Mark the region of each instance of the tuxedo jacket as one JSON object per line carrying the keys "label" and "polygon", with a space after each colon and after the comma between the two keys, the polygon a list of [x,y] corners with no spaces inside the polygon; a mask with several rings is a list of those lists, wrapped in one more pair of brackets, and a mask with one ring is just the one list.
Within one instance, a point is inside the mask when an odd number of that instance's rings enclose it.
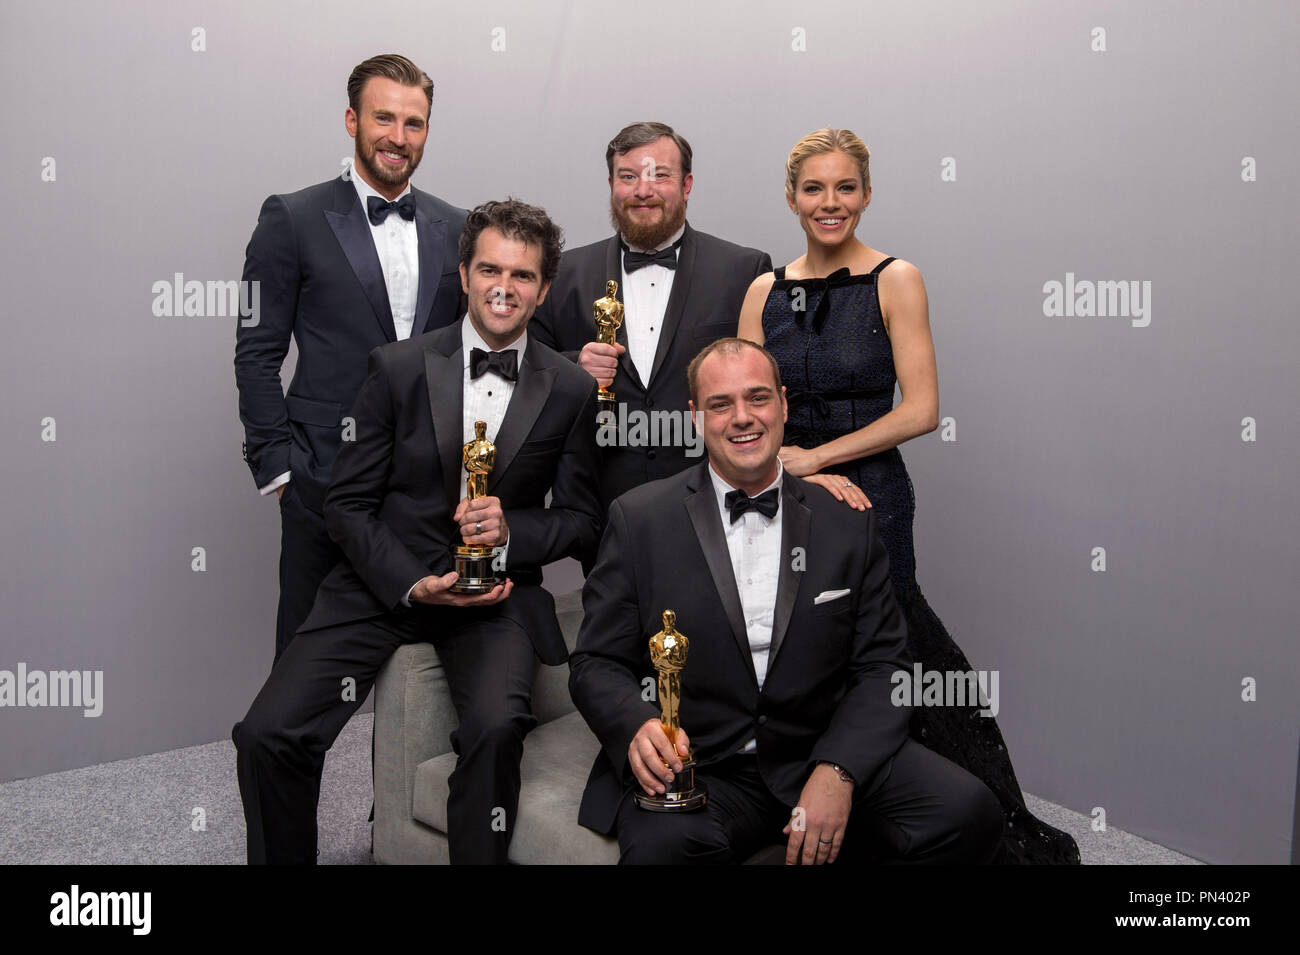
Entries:
{"label": "tuxedo jacket", "polygon": [[[701,349],[717,339],[736,335],[741,306],[752,279],[772,269],[769,255],[695,230],[687,223],[648,385],[641,379],[627,351],[621,356],[613,387],[617,402],[626,404],[629,416],[654,411],[688,411],[687,365]],[[623,301],[619,236],[564,252],[559,273],[530,327],[530,334],[575,361],[584,345],[597,339],[592,303],[605,296],[607,279],[619,282],[618,300]],[[688,458],[685,447],[614,447],[602,448],[602,503],[606,506],[620,494],[647,481],[670,476],[703,459],[703,454]],[[620,328],[616,339],[626,347],[628,342],[625,326]]]}
{"label": "tuxedo jacket", "polygon": [[[352,404],[365,376],[366,357],[374,347],[397,340],[381,266],[366,212],[353,182],[339,178],[291,194],[271,196],[264,202],[247,249],[243,280],[260,282],[258,324],[237,329],[235,360],[240,416],[245,428],[244,456],[259,488],[289,470],[302,502],[319,512],[340,443],[341,419]],[[456,322],[464,313],[456,249],[466,212],[415,188],[419,280],[412,336]],[[297,344],[297,366],[285,396],[279,373],[292,335]]]}
{"label": "tuxedo jacket", "polygon": [[510,536],[505,573],[516,584],[509,599],[484,611],[459,608],[405,607],[401,602],[413,584],[429,574],[442,575],[454,570],[452,547],[463,542],[453,517],[460,500],[464,437],[462,431],[463,349],[459,323],[424,335],[378,348],[369,355],[369,370],[350,414],[355,420],[355,441],[343,442],[325,502],[325,526],[346,557],[325,577],[301,632],[388,614],[420,614],[420,620],[436,628],[439,614],[499,614],[519,624],[531,636],[540,659],[549,664],[562,663],[567,655],[550,594],[541,587],[541,566],[565,556],[587,558],[599,541],[601,519],[596,488],[595,383],[586,373],[530,337],[519,367],[519,376],[499,430],[492,438],[497,450],[486,492],[500,498]]}
{"label": "tuxedo jacket", "polygon": [[[886,552],[877,532],[874,511],[854,511],[821,489],[787,473],[783,477],[779,513],[782,552],[766,678],[759,691],[721,515],[706,463],[632,491],[612,504],[596,563],[583,588],[584,617],[570,665],[571,697],[602,744],[581,803],[579,822],[600,832],[611,832],[621,798],[634,780],[627,759],[628,746],[642,724],[660,714],[659,705],[643,698],[643,681],[656,676],[649,659],[648,639],[662,628],[662,611],[672,609],[689,646],[681,681],[680,721],[703,768],[739,751],[751,736],[756,737],[758,768],[771,793],[793,807],[815,764],[822,760],[840,764],[863,786],[886,777],[891,759],[905,740],[911,710],[891,704],[891,674],[908,670],[905,623],[892,592]],[[817,604],[817,596],[839,591],[844,594]]]}

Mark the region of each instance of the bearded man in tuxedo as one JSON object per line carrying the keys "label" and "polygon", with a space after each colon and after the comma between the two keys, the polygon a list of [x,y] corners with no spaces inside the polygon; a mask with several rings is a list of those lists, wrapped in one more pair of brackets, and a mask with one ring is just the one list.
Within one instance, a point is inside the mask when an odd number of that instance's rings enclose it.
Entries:
{"label": "bearded man in tuxedo", "polygon": [[[278,659],[307,615],[321,581],[342,556],[326,530],[322,506],[344,430],[343,416],[355,399],[366,373],[366,357],[373,348],[456,322],[464,314],[456,245],[465,220],[465,211],[410,185],[429,133],[433,82],[407,57],[387,53],[359,63],[348,78],[345,130],[355,141],[353,164],[341,177],[289,194],[270,196],[264,203],[246,253],[243,281],[260,285],[259,314],[237,330],[235,361],[240,416],[245,429],[244,458],[262,495],[279,498],[282,529],[275,655]],[[297,365],[285,395],[279,374],[292,338],[297,343]]]}
{"label": "bearded man in tuxedo", "polygon": [[[621,129],[605,148],[614,236],[565,253],[557,279],[532,328],[537,338],[578,363],[604,387],[612,386],[617,404],[602,426],[601,503],[606,506],[622,493],[645,482],[674,474],[698,462],[704,447],[691,429],[685,371],[690,360],[702,347],[719,338],[736,334],[741,305],[752,279],[772,269],[769,255],[694,229],[687,220],[687,204],[693,187],[692,148],[685,138],[661,122],[639,122]],[[598,343],[592,303],[605,296],[607,281],[618,282],[617,296],[626,313],[615,344]]]}

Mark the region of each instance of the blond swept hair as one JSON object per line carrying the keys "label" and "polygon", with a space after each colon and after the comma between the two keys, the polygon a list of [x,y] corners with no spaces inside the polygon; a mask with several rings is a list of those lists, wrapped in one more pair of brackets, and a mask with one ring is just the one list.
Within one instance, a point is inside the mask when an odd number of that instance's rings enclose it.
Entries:
{"label": "blond swept hair", "polygon": [[865,191],[870,188],[869,160],[870,152],[865,142],[850,130],[825,127],[803,137],[790,152],[786,166],[786,191],[788,199],[794,198],[799,172],[804,161],[812,156],[837,151],[843,152],[858,164]]}

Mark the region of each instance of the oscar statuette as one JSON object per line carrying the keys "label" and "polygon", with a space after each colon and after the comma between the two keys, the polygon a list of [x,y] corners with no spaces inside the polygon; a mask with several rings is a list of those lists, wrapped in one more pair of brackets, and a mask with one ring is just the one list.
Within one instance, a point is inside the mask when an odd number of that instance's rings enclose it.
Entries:
{"label": "oscar statuette", "polygon": [[[663,629],[651,637],[649,643],[651,661],[657,673],[657,688],[661,709],[661,725],[671,744],[675,744],[680,726],[679,709],[681,694],[681,673],[687,660],[688,639],[675,629],[676,616],[673,610],[665,610],[662,615]],[[662,812],[688,811],[704,807],[708,794],[694,785],[694,759],[689,754],[682,759],[683,768],[667,786],[664,795],[649,795],[639,790],[635,792],[636,803],[643,809]]]}
{"label": "oscar statuette", "polygon": [[[617,345],[617,332],[624,320],[624,305],[617,299],[618,283],[612,279],[606,282],[606,295],[593,303],[593,315],[597,330],[597,342],[610,345]],[[602,411],[614,411],[615,397],[611,383],[610,387],[599,387],[597,392],[598,408]]]}
{"label": "oscar statuette", "polygon": [[[451,588],[454,592],[468,594],[485,594],[502,582],[496,577],[492,565],[496,548],[489,546],[462,543],[453,548],[456,574],[460,577]],[[471,501],[486,496],[488,476],[494,464],[496,448],[486,437],[486,421],[475,421],[475,439],[463,445],[463,462],[468,475],[466,496]]]}

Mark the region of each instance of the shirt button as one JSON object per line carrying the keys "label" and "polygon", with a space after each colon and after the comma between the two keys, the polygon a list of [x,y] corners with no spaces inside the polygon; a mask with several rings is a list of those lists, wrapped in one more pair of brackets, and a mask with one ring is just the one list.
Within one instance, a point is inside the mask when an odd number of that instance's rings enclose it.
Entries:
{"label": "shirt button", "polygon": [[750,585],[753,583],[752,578],[748,578],[746,581],[747,584]]}

